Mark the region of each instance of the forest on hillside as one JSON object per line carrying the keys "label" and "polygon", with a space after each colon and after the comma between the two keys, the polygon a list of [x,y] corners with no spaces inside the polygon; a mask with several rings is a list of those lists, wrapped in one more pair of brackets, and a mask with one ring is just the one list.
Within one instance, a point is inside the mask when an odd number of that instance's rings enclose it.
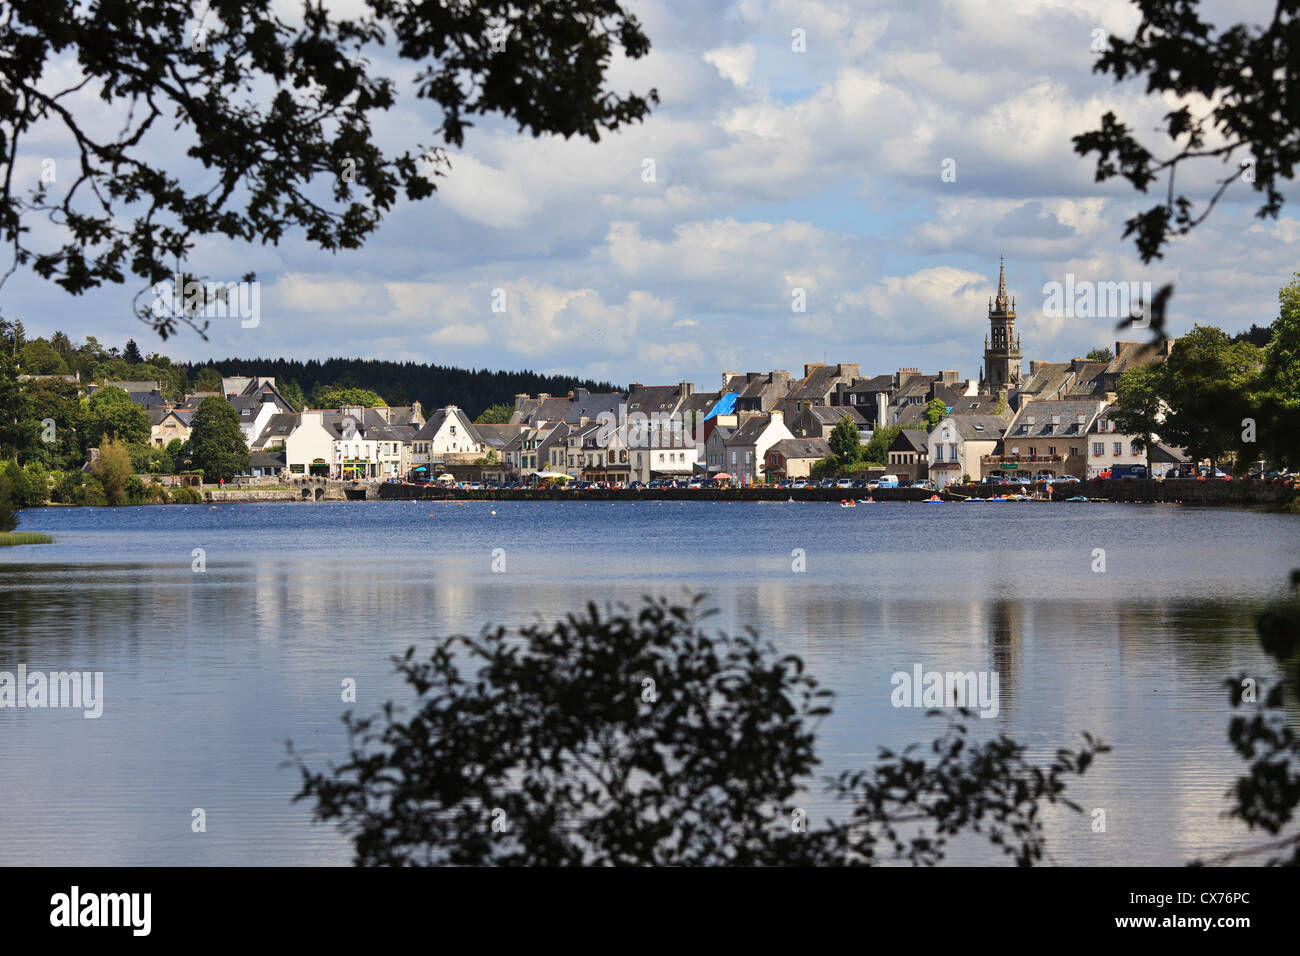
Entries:
{"label": "forest on hillside", "polygon": [[515,395],[521,393],[563,395],[575,388],[584,387],[594,391],[613,391],[613,384],[569,376],[545,375],[530,371],[512,371],[462,368],[428,364],[370,359],[329,358],[323,361],[274,358],[237,359],[232,358],[203,363],[180,363],[191,380],[195,380],[205,367],[215,368],[223,375],[260,375],[274,377],[278,383],[295,383],[304,395],[312,395],[319,386],[368,389],[382,396],[392,405],[405,405],[417,399],[426,410],[451,404],[458,405],[473,417],[494,405],[513,404]]}
{"label": "forest on hillside", "polygon": [[224,359],[197,363],[183,362],[154,351],[144,355],[133,339],[120,348],[102,343],[92,335],[79,343],[61,331],[46,337],[28,338],[21,320],[14,320],[3,344],[19,373],[38,375],[77,374],[83,382],[108,380],[161,381],[167,399],[180,401],[187,393],[218,390],[221,376],[273,376],[284,395],[297,408],[321,400],[326,402],[344,390],[371,392],[390,405],[405,405],[418,400],[426,410],[454,403],[475,417],[494,406],[511,406],[517,393],[562,395],[581,386],[593,391],[613,391],[614,385],[565,375],[545,375],[534,372],[460,368],[414,362],[336,358],[304,361],[284,358]]}

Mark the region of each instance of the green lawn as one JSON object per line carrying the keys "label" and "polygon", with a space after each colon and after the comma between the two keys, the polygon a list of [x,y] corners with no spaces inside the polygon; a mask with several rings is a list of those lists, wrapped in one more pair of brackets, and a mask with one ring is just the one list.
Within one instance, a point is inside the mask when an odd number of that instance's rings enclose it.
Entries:
{"label": "green lawn", "polygon": [[39,533],[9,532],[0,532],[0,546],[40,544],[53,543],[53,538],[47,534]]}

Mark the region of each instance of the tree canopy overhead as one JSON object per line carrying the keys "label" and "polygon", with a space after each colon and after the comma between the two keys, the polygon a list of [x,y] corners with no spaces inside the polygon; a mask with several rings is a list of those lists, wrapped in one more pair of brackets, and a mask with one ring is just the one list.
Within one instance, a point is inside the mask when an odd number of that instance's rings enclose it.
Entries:
{"label": "tree canopy overhead", "polygon": [[[1143,263],[1162,257],[1163,248],[1173,237],[1187,233],[1206,217],[1229,188],[1251,189],[1262,196],[1256,215],[1276,217],[1285,201],[1278,182],[1293,178],[1300,155],[1300,123],[1296,122],[1300,80],[1295,66],[1300,62],[1300,1],[1278,0],[1266,25],[1237,24],[1220,31],[1200,16],[1198,0],[1134,0],[1143,18],[1132,40],[1111,37],[1093,69],[1112,74],[1117,81],[1144,76],[1147,92],[1178,103],[1164,115],[1164,141],[1148,149],[1113,111],[1105,114],[1098,129],[1074,137],[1075,151],[1082,156],[1096,153],[1096,180],[1100,182],[1120,175],[1142,193],[1163,177],[1167,179],[1164,199],[1127,220],[1124,237],[1133,236]],[[1175,183],[1180,166],[1196,160],[1218,160],[1222,172],[1209,196],[1192,198]]]}
{"label": "tree canopy overhead", "polygon": [[[211,235],[271,244],[296,231],[326,251],[359,248],[402,194],[412,201],[429,196],[450,165],[443,147],[460,147],[474,115],[500,114],[528,131],[590,138],[646,117],[658,93],[611,92],[604,81],[614,54],[638,59],[649,51],[649,40],[619,0],[366,0],[364,13],[339,17],[320,4],[304,2],[298,23],[275,14],[273,0],[99,0],[86,4],[14,0],[0,13],[0,182],[0,234],[11,247],[14,269],[24,265],[73,294],[136,275],[148,288],[177,274],[197,277],[185,261],[198,237]],[[413,74],[413,96],[437,105],[442,117],[431,142],[388,152],[377,143],[371,124],[398,103],[399,84],[371,59],[386,53],[404,61],[391,72]],[[38,179],[14,175],[19,156],[60,135],[70,139],[75,158],[71,171],[37,162]],[[137,296],[137,314],[165,338],[184,322],[202,332],[207,324],[185,309],[156,313]],[[199,171],[189,176],[155,159],[160,136],[177,142]],[[33,228],[33,219],[49,219],[63,238]],[[106,115],[121,124],[105,135]]]}

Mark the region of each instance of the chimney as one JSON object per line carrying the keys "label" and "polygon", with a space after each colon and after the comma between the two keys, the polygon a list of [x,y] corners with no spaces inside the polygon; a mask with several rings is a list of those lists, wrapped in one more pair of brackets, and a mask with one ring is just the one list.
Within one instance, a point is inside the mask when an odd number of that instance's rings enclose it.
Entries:
{"label": "chimney", "polygon": [[1055,427],[1060,425],[1061,417],[1059,413],[1056,413],[1051,416],[1052,425]]}
{"label": "chimney", "polygon": [[774,408],[770,413],[770,421],[774,424],[784,424],[784,416],[782,411]]}
{"label": "chimney", "polygon": [[939,373],[940,379],[940,383],[944,385],[951,385],[956,384],[959,380],[959,373],[955,370],[941,370]]}
{"label": "chimney", "polygon": [[824,363],[806,363],[804,366],[804,370],[803,377],[805,378],[809,377],[814,369],[825,367]]}
{"label": "chimney", "polygon": [[841,363],[837,365],[837,376],[844,379],[853,380],[860,377],[860,363]]}
{"label": "chimney", "polygon": [[678,388],[680,397],[684,399],[694,394],[694,388],[693,383],[687,382],[680,382]]}
{"label": "chimney", "polygon": [[899,369],[896,375],[897,387],[902,389],[910,380],[921,375],[919,368],[911,367],[908,367]]}

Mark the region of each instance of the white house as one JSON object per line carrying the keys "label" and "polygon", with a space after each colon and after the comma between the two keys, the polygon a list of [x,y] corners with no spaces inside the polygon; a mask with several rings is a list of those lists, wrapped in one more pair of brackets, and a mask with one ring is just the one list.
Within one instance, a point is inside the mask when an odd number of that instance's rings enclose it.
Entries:
{"label": "white house", "polygon": [[326,427],[323,420],[325,413],[318,411],[304,411],[299,417],[297,425],[284,439],[284,449],[287,470],[293,475],[329,477],[332,473],[335,456],[335,437]]}
{"label": "white house", "polygon": [[785,424],[783,412],[775,409],[768,413],[742,414],[738,428],[724,441],[725,457],[723,471],[739,482],[746,484],[753,483],[763,477],[765,456],[768,449],[778,441],[795,438]]}
{"label": "white house", "polygon": [[981,472],[981,458],[994,452],[1003,435],[1006,422],[998,416],[961,414],[948,416],[937,424],[928,437],[929,476],[938,489],[960,481],[964,474],[978,480]]}
{"label": "white house", "polygon": [[486,446],[465,413],[457,406],[449,405],[436,411],[412,437],[409,464],[412,469],[425,469],[430,472],[436,470],[436,466],[453,463],[469,464],[485,455]]}

